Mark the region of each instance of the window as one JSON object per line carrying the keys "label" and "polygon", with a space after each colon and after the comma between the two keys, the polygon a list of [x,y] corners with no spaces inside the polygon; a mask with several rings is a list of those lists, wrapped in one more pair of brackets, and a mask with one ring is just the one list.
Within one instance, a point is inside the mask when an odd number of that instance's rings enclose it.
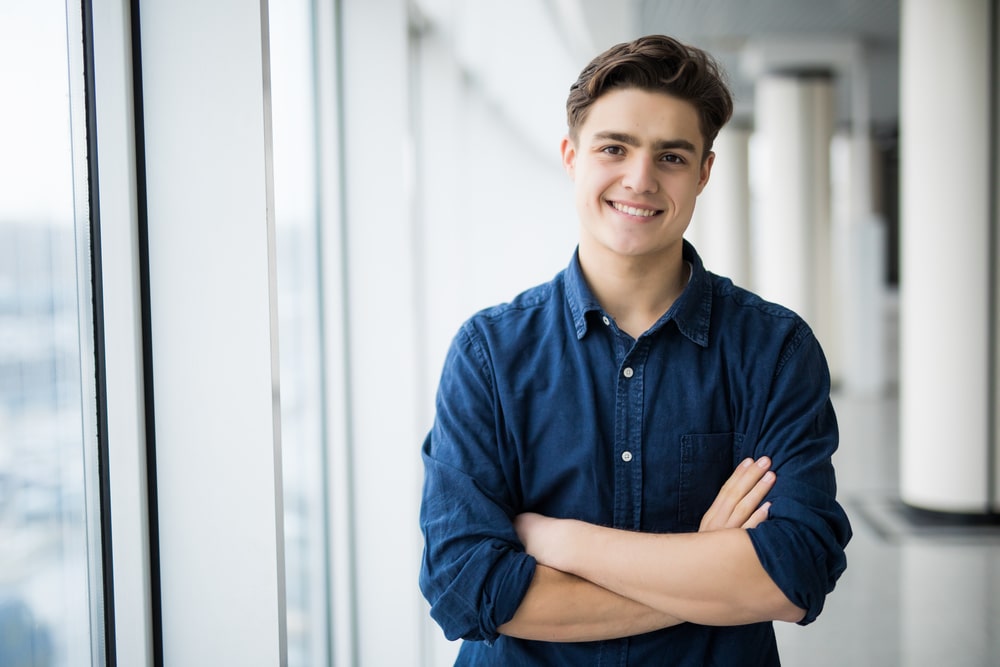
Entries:
{"label": "window", "polygon": [[323,414],[323,353],[320,340],[320,295],[316,104],[312,3],[308,0],[294,0],[269,4],[269,18],[279,330],[281,401],[281,445],[282,451],[288,663],[290,667],[307,667],[331,663],[327,535],[326,452]]}
{"label": "window", "polygon": [[84,125],[81,6],[59,0],[41,0],[29,3],[4,3],[0,9],[0,79],[6,102],[0,108],[0,182],[4,193],[0,201],[0,663],[6,667],[99,665],[104,663],[100,532],[98,508],[96,415],[86,159]]}

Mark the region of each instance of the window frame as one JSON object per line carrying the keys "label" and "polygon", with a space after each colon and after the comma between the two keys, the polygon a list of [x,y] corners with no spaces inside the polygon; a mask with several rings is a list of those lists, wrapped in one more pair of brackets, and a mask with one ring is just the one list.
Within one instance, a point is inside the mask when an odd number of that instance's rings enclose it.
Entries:
{"label": "window frame", "polygon": [[142,153],[141,124],[137,124],[135,108],[142,108],[134,83],[137,44],[133,44],[133,9],[127,0],[83,0],[88,82],[88,143],[94,274],[96,369],[101,398],[100,425],[102,493],[101,518],[104,533],[105,617],[106,664],[161,665],[155,573],[157,568],[155,497],[148,482],[152,456],[151,386],[146,381],[149,346],[148,327],[148,283],[143,272],[141,196]]}

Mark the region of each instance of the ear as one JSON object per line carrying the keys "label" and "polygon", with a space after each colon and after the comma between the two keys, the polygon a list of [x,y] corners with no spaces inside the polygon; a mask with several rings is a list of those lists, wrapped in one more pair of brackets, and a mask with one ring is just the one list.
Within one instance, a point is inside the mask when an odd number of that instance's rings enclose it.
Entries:
{"label": "ear", "polygon": [[709,180],[712,167],[714,163],[715,153],[710,151],[709,153],[703,161],[700,169],[699,178],[696,195],[700,195]]}
{"label": "ear", "polygon": [[575,167],[576,149],[575,144],[569,136],[565,136],[562,140],[561,145],[561,150],[562,160],[564,168],[571,179],[575,178]]}

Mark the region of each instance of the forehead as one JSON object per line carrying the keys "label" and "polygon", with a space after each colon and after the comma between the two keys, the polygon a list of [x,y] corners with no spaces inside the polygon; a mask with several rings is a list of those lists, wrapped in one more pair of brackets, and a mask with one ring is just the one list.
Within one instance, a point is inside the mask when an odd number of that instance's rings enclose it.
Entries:
{"label": "forehead", "polygon": [[593,102],[579,130],[580,138],[585,141],[595,135],[613,132],[630,134],[648,141],[686,139],[700,149],[703,143],[698,112],[692,103],[664,93],[648,91],[636,88],[624,88],[609,91]]}

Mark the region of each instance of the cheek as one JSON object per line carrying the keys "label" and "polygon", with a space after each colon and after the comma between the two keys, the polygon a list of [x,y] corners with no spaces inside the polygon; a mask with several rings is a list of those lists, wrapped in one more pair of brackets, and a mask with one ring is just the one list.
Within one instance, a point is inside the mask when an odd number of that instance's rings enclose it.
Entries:
{"label": "cheek", "polygon": [[576,181],[578,189],[585,191],[588,195],[594,199],[602,199],[607,191],[613,187],[615,181],[612,175],[599,170],[577,171]]}
{"label": "cheek", "polygon": [[672,183],[671,188],[672,197],[675,202],[682,203],[686,205],[692,204],[696,198],[701,192],[704,186],[696,176],[690,177]]}
{"label": "cheek", "polygon": [[599,187],[584,187],[578,191],[578,204],[581,209],[595,212],[599,212],[604,206],[604,190]]}
{"label": "cheek", "polygon": [[587,189],[580,187],[579,180],[577,183],[578,186],[575,192],[575,197],[574,197],[577,210],[581,213],[590,210],[593,206],[593,198]]}
{"label": "cheek", "polygon": [[601,197],[602,190],[593,178],[593,174],[583,170],[577,170],[574,179],[575,196],[577,201],[582,205]]}

